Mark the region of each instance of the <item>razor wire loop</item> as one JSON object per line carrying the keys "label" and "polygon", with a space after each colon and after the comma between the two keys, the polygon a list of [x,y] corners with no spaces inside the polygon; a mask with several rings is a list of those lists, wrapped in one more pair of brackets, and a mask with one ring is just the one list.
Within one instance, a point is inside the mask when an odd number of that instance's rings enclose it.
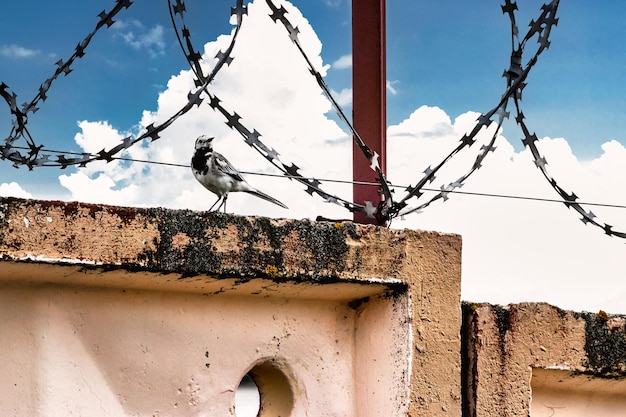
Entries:
{"label": "razor wire loop", "polygon": [[[50,165],[50,155],[38,156],[44,145],[36,145],[27,127],[28,119],[28,113],[36,113],[38,109],[37,105],[46,100],[48,91],[61,74],[68,75],[72,72],[71,66],[74,61],[85,56],[85,50],[97,32],[104,26],[110,27],[115,22],[113,18],[124,8],[132,6],[132,0],[117,0],[115,5],[109,13],[104,10],[98,15],[100,19],[93,30],[77,45],[71,57],[66,61],[60,60],[56,62],[56,69],[53,75],[41,84],[35,97],[28,103],[24,103],[20,110],[16,104],[16,95],[7,91],[8,87],[4,82],[0,86],[0,94],[7,103],[14,118],[11,132],[5,140],[5,145],[0,148],[0,158],[13,161],[15,168],[25,164],[31,169],[35,166]],[[82,158],[66,159],[63,155],[57,156],[56,166],[67,167],[70,162],[82,166],[90,159],[89,154],[85,153]],[[24,156],[18,151],[11,151],[13,143],[23,137],[28,144],[29,150],[28,156]]]}
{"label": "razor wire loop", "polygon": [[[321,188],[321,182],[314,178],[308,178],[299,173],[300,168],[293,163],[288,164],[283,161],[276,150],[268,146],[260,139],[262,135],[255,129],[250,129],[241,122],[241,116],[235,112],[231,113],[221,104],[222,100],[210,91],[208,87],[211,80],[204,76],[200,63],[201,55],[194,49],[190,31],[184,22],[185,4],[183,0],[176,0],[176,4],[172,4],[172,0],[168,0],[171,20],[180,46],[191,69],[195,76],[194,84],[202,86],[199,90],[205,93],[209,98],[209,106],[223,116],[226,120],[226,125],[239,133],[247,144],[261,154],[266,160],[280,171],[288,178],[299,182],[306,186],[305,190],[309,195],[317,194],[327,202],[340,205],[352,212],[358,211],[367,213],[367,207],[352,202],[327,192]],[[226,52],[219,52],[216,57],[219,61],[212,73],[213,77],[225,63],[229,65],[233,59],[231,55],[234,44],[233,42]],[[247,7],[243,5],[243,0],[237,0],[235,7],[231,8],[231,13],[237,15],[238,24],[234,36],[236,36],[241,26],[243,15],[247,13]],[[292,30],[290,34],[290,39],[297,39],[298,30],[292,26]],[[182,32],[176,23],[176,17],[180,18],[182,25]]]}
{"label": "razor wire loop", "polygon": [[[522,41],[518,41],[519,29],[516,22],[515,13],[518,9],[515,0],[505,0],[505,4],[501,6],[503,14],[508,14],[511,24],[512,49],[509,68],[503,74],[507,81],[507,88],[500,101],[494,108],[479,117],[473,130],[462,137],[458,146],[454,149],[437,165],[433,169],[429,166],[424,172],[425,176],[415,186],[407,187],[408,195],[397,203],[400,210],[407,206],[406,201],[412,197],[421,197],[423,186],[434,181],[437,172],[454,156],[466,147],[471,147],[476,141],[476,136],[483,127],[489,127],[494,116],[498,116],[497,127],[488,145],[483,145],[471,169],[457,180],[441,187],[441,192],[417,207],[400,212],[401,216],[420,211],[439,199],[447,200],[449,192],[461,187],[468,178],[481,167],[489,152],[495,150],[495,140],[505,118],[509,118],[510,114],[507,110],[507,106],[511,98],[521,98],[527,76],[536,63],[539,57],[550,45],[549,38],[552,27],[558,24],[556,16],[559,0],[541,6],[542,11],[537,20],[531,20],[528,31]],[[539,47],[524,68],[522,62],[522,56],[528,40],[532,39],[537,34]]]}
{"label": "razor wire loop", "polygon": [[[538,19],[530,22],[530,29],[520,42],[519,37],[519,29],[516,22],[515,13],[518,4],[513,0],[505,0],[505,4],[501,6],[504,14],[508,14],[511,22],[511,28],[512,50],[510,60],[510,67],[502,74],[507,80],[507,89],[502,99],[496,108],[479,118],[478,128],[481,118],[490,120],[495,113],[499,115],[498,127],[489,144],[481,148],[481,153],[469,173],[447,186],[441,186],[442,191],[430,200],[418,207],[400,213],[401,216],[423,209],[439,198],[447,199],[447,192],[462,186],[463,182],[471,173],[477,169],[488,152],[495,149],[493,144],[504,117],[508,118],[509,114],[506,110],[507,103],[512,100],[515,108],[515,122],[520,128],[524,136],[521,143],[530,151],[536,166],[554,190],[558,193],[566,207],[573,209],[582,216],[580,220],[586,225],[590,224],[601,229],[608,235],[626,239],[626,233],[621,231],[613,230],[613,226],[600,222],[592,211],[586,211],[578,201],[577,194],[567,192],[548,171],[546,158],[541,154],[537,146],[538,138],[535,133],[531,133],[525,121],[525,117],[521,109],[522,92],[526,85],[526,79],[531,69],[537,62],[538,58],[550,45],[549,37],[553,27],[557,25],[559,20],[556,16],[560,0],[555,0],[541,7],[542,12]],[[527,42],[532,39],[537,34],[538,49],[524,68],[522,62],[523,53]],[[429,167],[425,172],[427,177],[432,176],[443,164],[439,164],[434,170]],[[426,180],[422,180],[417,187],[409,187],[409,193],[426,184]],[[476,128],[468,137],[473,138]],[[453,152],[457,152],[458,147]]]}
{"label": "razor wire loop", "polygon": [[[8,86],[4,83],[0,84],[0,96],[5,99],[14,117],[13,127],[9,136],[5,140],[5,145],[0,148],[0,158],[12,160],[15,166],[26,165],[30,168],[42,166],[56,166],[64,169],[71,165],[77,165],[83,168],[88,163],[98,160],[111,161],[116,154],[149,137],[152,142],[160,138],[160,133],[168,127],[177,119],[195,106],[199,106],[203,100],[200,96],[202,92],[213,79],[222,66],[229,61],[228,54],[218,55],[218,62],[209,76],[203,77],[204,83],[194,91],[188,92],[187,103],[161,124],[151,124],[146,127],[144,133],[136,137],[130,136],[125,137],[118,145],[109,150],[103,149],[96,154],[82,153],[80,157],[66,157],[69,153],[52,156],[48,154],[38,155],[43,146],[36,145],[26,127],[28,119],[27,112],[30,111],[34,113],[37,109],[36,102],[45,101],[47,92],[53,82],[63,71],[67,76],[71,71],[70,66],[73,61],[85,55],[85,50],[95,33],[104,26],[110,27],[114,22],[113,17],[124,8],[128,8],[133,2],[128,0],[116,0],[116,6],[109,12],[103,11],[98,15],[100,19],[95,28],[83,41],[78,44],[72,57],[63,64],[58,60],[56,74],[42,84],[36,97],[28,104],[24,106],[24,112],[16,107],[16,95],[8,90]],[[28,157],[13,149],[13,143],[25,135],[30,150]],[[239,18],[237,28],[227,51],[232,51],[241,25],[241,18]],[[238,0],[238,4],[242,6],[242,0]]]}
{"label": "razor wire loop", "polygon": [[[531,20],[529,29],[523,40],[514,45],[519,33],[515,18],[516,4],[514,0],[505,0],[505,4],[501,6],[503,14],[508,14],[511,22],[512,42],[512,50],[509,69],[502,75],[507,78],[507,89],[498,104],[492,109],[478,118],[476,124],[470,133],[463,135],[458,146],[454,149],[433,169],[430,165],[424,172],[424,177],[414,186],[410,186],[406,189],[407,195],[398,202],[393,201],[392,192],[387,181],[378,164],[378,155],[366,145],[334,98],[320,73],[315,69],[299,41],[297,27],[294,27],[286,17],[287,11],[282,5],[278,9],[271,0],[265,0],[272,11],[270,16],[274,22],[280,21],[286,29],[290,38],[306,61],[310,71],[327,97],[335,108],[340,118],[349,129],[356,143],[371,163],[371,168],[377,172],[384,199],[376,208],[370,202],[366,202],[365,211],[369,217],[375,217],[381,221],[386,221],[396,217],[420,211],[439,199],[448,200],[449,193],[462,186],[467,179],[481,167],[488,154],[496,149],[494,145],[503,122],[510,114],[506,109],[511,98],[521,99],[521,92],[526,85],[525,81],[530,71],[537,62],[539,55],[550,46],[549,37],[552,27],[558,24],[556,13],[559,1],[555,0],[541,7],[542,12],[537,20]],[[471,147],[476,141],[476,137],[483,128],[488,128],[493,122],[494,115],[498,117],[497,126],[488,144],[481,147],[473,165],[466,173],[453,182],[441,187],[441,191],[429,200],[417,207],[402,211],[407,205],[407,200],[423,195],[422,191],[426,184],[433,182],[439,170],[448,162],[465,148]],[[538,34],[539,48],[524,68],[522,64],[522,55],[527,41],[531,39]]]}
{"label": "razor wire loop", "polygon": [[[590,224],[603,230],[606,235],[626,239],[626,232],[613,230],[613,226],[598,220],[596,215],[591,211],[586,211],[578,201],[578,196],[573,192],[570,193],[560,186],[556,180],[549,172],[547,168],[548,163],[546,159],[540,152],[537,145],[539,140],[536,134],[531,132],[525,121],[525,117],[521,109],[521,104],[522,96],[520,87],[519,93],[512,95],[516,115],[515,119],[524,136],[522,143],[526,149],[528,148],[533,158],[535,166],[537,167],[553,189],[557,192],[562,199],[563,204],[568,208],[574,210],[582,216],[580,220],[586,225]],[[558,25],[558,18],[555,17],[560,1],[556,0],[542,7],[543,12],[539,19],[531,22],[531,29],[540,34],[538,42],[540,44],[538,52],[548,48],[550,44],[548,38],[553,26]],[[519,44],[518,48],[520,60],[524,44],[528,39],[528,34]],[[507,10],[516,7],[514,3],[512,4],[507,0]],[[512,25],[515,26],[515,22],[512,18]],[[513,64],[513,54],[511,59]]]}
{"label": "razor wire loop", "polygon": [[[26,126],[28,122],[28,113],[36,113],[38,104],[46,100],[48,91],[62,73],[66,76],[72,72],[71,66],[74,61],[85,56],[85,50],[93,37],[104,26],[110,27],[114,22],[113,18],[124,8],[128,9],[132,4],[132,0],[117,0],[115,6],[107,13],[105,9],[98,15],[100,19],[93,30],[76,47],[71,57],[67,61],[59,60],[55,63],[56,69],[53,75],[41,84],[35,97],[28,103],[24,103],[20,110],[16,104],[17,95],[7,91],[8,87],[4,82],[0,86],[0,95],[7,103],[14,118],[11,132],[5,140],[5,145],[0,148],[0,158],[13,161],[15,166],[26,165],[31,169],[41,163],[45,164],[49,159],[49,155],[39,157],[39,153],[43,146],[36,144]],[[24,156],[18,151],[11,151],[12,144],[20,138],[24,138],[28,144],[29,150],[28,156]],[[63,161],[64,157],[58,160]]]}
{"label": "razor wire loop", "polygon": [[[237,19],[236,28],[229,45],[225,53],[220,52],[216,57],[217,62],[211,72],[208,76],[204,76],[201,70],[199,57],[193,73],[202,76],[194,81],[197,88],[188,92],[187,98],[187,103],[161,124],[151,124],[146,127],[146,132],[134,138],[130,136],[122,140],[122,143],[108,151],[104,149],[98,153],[98,159],[102,159],[108,162],[112,160],[114,155],[138,142],[148,138],[154,141],[160,138],[160,133],[170,126],[180,117],[188,112],[195,106],[200,106],[204,100],[201,96],[208,86],[213,80],[225,63],[229,63],[231,59],[230,54],[234,47],[243,21],[242,16],[246,10],[243,6],[243,0],[236,0],[239,7],[231,9],[231,14],[237,14]],[[185,9],[184,4],[178,0],[174,10],[171,6],[171,2],[168,0],[168,3],[175,12],[183,13]],[[200,54],[191,52],[185,56],[194,58]],[[193,47],[189,39],[188,47],[193,51]]]}

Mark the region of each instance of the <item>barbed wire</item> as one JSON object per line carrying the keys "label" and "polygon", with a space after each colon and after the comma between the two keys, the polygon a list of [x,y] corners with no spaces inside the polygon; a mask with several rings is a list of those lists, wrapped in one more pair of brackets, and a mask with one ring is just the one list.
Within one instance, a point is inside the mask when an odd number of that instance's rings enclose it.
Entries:
{"label": "barbed wire", "polygon": [[[55,73],[41,84],[36,95],[30,102],[24,103],[20,109],[17,104],[17,95],[9,90],[9,86],[3,81],[0,85],[0,95],[7,103],[11,113],[14,118],[11,131],[5,141],[5,145],[0,148],[0,158],[12,161],[14,166],[25,165],[31,169],[35,166],[44,166],[49,160],[49,156],[38,156],[42,145],[37,145],[27,127],[28,119],[28,113],[36,113],[38,109],[38,104],[45,101],[49,90],[61,74],[68,75],[72,72],[71,65],[78,59],[84,57],[86,49],[97,32],[104,26],[110,27],[115,22],[113,18],[124,8],[128,9],[133,3],[129,0],[117,0],[115,5],[109,13],[104,10],[98,15],[99,19],[95,27],[76,47],[73,53],[65,62],[61,59],[56,62]],[[17,151],[13,150],[12,144],[23,137],[30,148],[26,157]],[[73,163],[83,166],[87,162],[82,159],[69,162],[60,154],[57,166],[67,167],[68,164]]]}
{"label": "barbed wire", "polygon": [[[94,28],[76,47],[67,61],[58,60],[54,74],[41,84],[35,98],[18,108],[17,97],[4,82],[0,84],[0,95],[8,105],[13,119],[11,131],[0,148],[0,158],[10,160],[17,167],[24,165],[30,168],[55,166],[64,169],[72,165],[83,167],[94,161],[131,160],[116,155],[144,139],[157,140],[162,132],[191,109],[202,104],[207,96],[209,108],[225,117],[226,125],[239,133],[247,144],[257,151],[285,177],[302,183],[310,195],[318,194],[325,201],[340,205],[352,212],[364,212],[370,217],[376,217],[381,224],[394,218],[421,211],[437,200],[448,200],[448,194],[463,194],[458,191],[472,174],[482,167],[486,157],[496,149],[495,143],[504,120],[509,118],[508,103],[513,100],[517,122],[524,135],[522,142],[530,151],[537,166],[566,206],[581,214],[583,223],[600,227],[610,236],[626,238],[626,233],[613,230],[611,225],[598,221],[592,211],[586,211],[574,193],[567,193],[547,171],[547,162],[537,148],[538,137],[527,128],[520,103],[527,77],[541,55],[550,45],[549,38],[553,27],[558,24],[557,12],[560,0],[554,0],[541,6],[541,15],[530,22],[528,31],[520,42],[516,18],[517,4],[515,0],[503,0],[502,13],[508,15],[511,25],[511,41],[512,49],[509,68],[503,74],[507,81],[507,88],[497,105],[489,111],[480,115],[471,131],[463,135],[456,147],[436,165],[427,167],[417,185],[404,187],[406,194],[396,202],[393,197],[396,186],[388,182],[378,162],[379,155],[371,150],[362,139],[334,97],[319,71],[313,65],[299,39],[299,29],[288,20],[288,13],[284,6],[279,7],[271,0],[265,0],[271,12],[269,18],[285,27],[291,42],[295,45],[315,80],[335,109],[340,119],[352,134],[353,139],[376,173],[376,184],[384,198],[376,207],[371,201],[361,205],[322,190],[322,180],[301,175],[299,167],[280,158],[280,153],[260,140],[262,136],[256,129],[245,126],[237,112],[229,112],[218,97],[209,90],[209,85],[221,69],[233,61],[232,53],[247,10],[242,0],[236,0],[230,16],[236,16],[236,24],[228,49],[217,52],[215,65],[206,76],[203,67],[202,55],[194,48],[190,30],[185,23],[186,3],[182,0],[168,0],[170,18],[180,47],[194,75],[194,88],[187,94],[187,103],[162,123],[148,125],[141,134],[126,137],[116,146],[108,150],[104,149],[97,153],[52,152],[37,144],[27,128],[29,114],[35,114],[41,102],[45,101],[52,85],[61,74],[68,75],[72,72],[72,64],[83,56],[92,39],[101,28],[113,25],[115,15],[133,5],[131,0],[116,0],[111,12],[102,11]],[[411,199],[419,200],[424,191],[434,191],[425,185],[433,183],[441,168],[464,150],[472,147],[477,141],[477,135],[494,123],[496,127],[488,143],[481,146],[471,167],[456,180],[442,186],[433,197],[413,208],[407,206]],[[525,65],[521,62],[527,44],[535,36],[539,47]],[[16,142],[23,138],[28,147],[17,146]]]}
{"label": "barbed wire", "polygon": [[[538,138],[536,134],[531,132],[525,121],[525,117],[521,109],[522,91],[526,84],[519,84],[519,87],[512,96],[515,108],[515,121],[522,131],[524,137],[521,142],[531,152],[536,166],[554,190],[558,193],[566,207],[573,209],[582,216],[581,220],[585,225],[590,224],[603,230],[608,235],[626,239],[626,233],[618,230],[613,230],[613,226],[597,220],[596,215],[591,211],[586,211],[582,206],[582,202],[578,201],[578,197],[574,192],[570,193],[560,186],[555,178],[549,172],[547,168],[548,163],[546,159],[540,152],[537,146]],[[537,53],[531,60],[536,62],[538,55],[550,46],[549,36],[552,28],[558,24],[557,11],[560,1],[556,0],[542,7],[542,13],[539,19],[531,22],[531,29],[540,34],[538,40],[539,45]],[[521,61],[525,43],[530,39],[528,35],[520,42],[518,38],[518,32],[514,12],[517,6],[509,0],[505,0],[503,11],[511,16],[512,34],[513,42],[517,41],[517,50],[514,46],[511,58],[512,68],[508,83],[512,84],[514,79],[518,76],[518,68],[516,64]]]}
{"label": "barbed wire", "polygon": [[[488,197],[508,199],[522,200],[563,204],[563,199],[553,199],[549,198],[492,193],[455,190],[449,190],[448,194],[455,194],[482,197]],[[114,160],[150,164],[155,165],[189,169],[189,164],[140,159],[128,157],[117,156],[112,158]],[[324,182],[351,185],[360,185],[376,187],[381,185],[377,182],[346,180],[330,178],[319,178],[317,179]],[[585,201],[578,201],[580,205],[620,209],[626,209],[626,205]],[[288,179],[293,179],[287,175],[264,172],[246,171],[240,171],[241,174],[255,176]],[[48,153],[71,154],[81,155],[83,153],[48,149],[41,149]],[[388,184],[390,188],[399,189],[405,189],[409,187],[408,185],[397,184],[389,182]],[[439,193],[442,189],[423,187],[422,191]],[[27,150],[28,148],[16,146],[17,149]]]}
{"label": "barbed wire", "polygon": [[[67,157],[68,154],[53,155],[41,153],[43,146],[35,143],[27,127],[29,112],[36,113],[38,101],[46,101],[48,90],[61,73],[68,75],[71,71],[70,66],[75,60],[84,57],[86,49],[94,35],[105,25],[109,27],[114,24],[113,17],[123,9],[132,6],[132,0],[116,0],[116,4],[110,12],[103,11],[98,15],[100,19],[97,23],[95,29],[84,38],[76,47],[72,56],[64,64],[62,60],[57,61],[57,68],[53,76],[44,82],[40,87],[37,96],[28,104],[23,105],[21,109],[17,106],[17,95],[9,90],[9,86],[3,81],[0,85],[0,95],[7,103],[14,119],[10,134],[5,140],[5,144],[0,147],[0,158],[12,161],[15,168],[25,164],[31,170],[36,167],[58,167],[64,169],[72,165],[83,167],[94,161],[99,160],[111,161],[114,155],[129,148],[135,144],[145,139],[156,140],[160,139],[160,134],[180,117],[188,112],[195,106],[199,107],[203,100],[201,95],[205,88],[215,77],[224,64],[230,62],[230,53],[234,46],[241,27],[243,14],[247,11],[242,0],[237,0],[236,7],[231,9],[231,15],[237,15],[237,24],[229,46],[226,52],[218,52],[216,65],[208,76],[202,75],[202,83],[196,83],[196,88],[190,91],[187,96],[187,103],[162,123],[158,124],[153,123],[145,127],[144,132],[136,136],[127,136],[117,145],[109,150],[103,149],[95,155],[87,153]],[[25,155],[19,152],[13,145],[19,138],[24,138],[28,145],[28,153]],[[176,10],[180,13],[184,12],[184,7],[180,7]],[[177,1],[177,5],[183,2]]]}
{"label": "barbed wire", "polygon": [[[538,48],[533,57],[523,69],[522,64],[522,55],[527,41],[538,35],[541,43],[542,36],[541,32],[542,24],[551,26],[557,22],[547,22],[544,16],[547,10],[553,10],[555,14],[558,6],[558,0],[542,6],[543,11],[537,22],[533,20],[523,42],[519,44],[516,50],[514,39],[518,37],[519,30],[516,23],[515,14],[517,7],[515,1],[505,0],[505,4],[501,7],[504,14],[508,14],[511,22],[512,48],[510,67],[502,74],[507,80],[507,88],[500,101],[494,108],[479,117],[475,126],[469,135],[464,135],[461,139],[459,145],[434,168],[428,167],[424,172],[424,176],[415,187],[409,187],[407,196],[397,204],[403,209],[406,205],[406,201],[411,198],[420,196],[420,191],[425,184],[433,182],[436,174],[450,159],[466,147],[471,147],[476,141],[476,136],[483,127],[488,128],[494,115],[498,115],[498,124],[493,136],[488,145],[482,147],[474,163],[468,172],[455,181],[441,187],[441,192],[420,206],[402,211],[400,215],[405,215],[422,210],[438,199],[447,200],[448,193],[463,186],[464,182],[481,167],[484,160],[490,152],[495,150],[494,144],[504,119],[509,117],[507,106],[510,99],[525,86],[525,80],[541,54],[546,48],[542,47]],[[546,43],[551,31],[547,30],[545,39]]]}

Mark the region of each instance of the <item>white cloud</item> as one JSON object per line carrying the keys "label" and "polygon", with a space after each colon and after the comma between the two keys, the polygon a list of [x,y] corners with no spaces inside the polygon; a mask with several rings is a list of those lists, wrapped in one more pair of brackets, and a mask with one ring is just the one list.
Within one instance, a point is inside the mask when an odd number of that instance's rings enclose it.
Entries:
{"label": "white cloud", "polygon": [[352,56],[353,55],[349,54],[348,55],[344,55],[332,63],[331,67],[335,69],[347,69],[352,68]]}
{"label": "white cloud", "polygon": [[400,82],[397,80],[392,80],[394,81],[387,80],[386,83],[386,89],[393,95],[397,95],[398,92],[394,85],[398,84]]}
{"label": "white cloud", "polygon": [[140,21],[139,21],[135,19],[126,20],[120,19],[121,20],[116,20],[112,28],[118,30],[126,29],[130,27],[142,28],[143,30],[144,26]]}
{"label": "white cloud", "polygon": [[331,89],[331,93],[333,97],[342,108],[347,107],[352,105],[353,96],[353,92],[352,88],[346,88],[338,92]]}
{"label": "white cloud", "polygon": [[120,34],[124,42],[136,50],[146,50],[150,55],[153,58],[164,54],[166,44],[164,38],[164,29],[162,25],[157,25],[147,30],[145,28],[139,21],[132,21],[130,22],[123,22],[118,27],[118,29],[124,29],[129,27],[133,27],[139,32],[131,31]]}
{"label": "white cloud", "polygon": [[326,5],[330,7],[337,7],[341,4],[342,0],[324,0]]}
{"label": "white cloud", "polygon": [[9,183],[0,183],[0,196],[5,197],[28,198],[33,198],[32,194],[24,190],[20,185],[15,182]]}
{"label": "white cloud", "polygon": [[0,46],[0,55],[12,58],[30,58],[38,55],[42,52],[40,50],[30,49],[14,44],[4,45]]}
{"label": "white cloud", "polygon": [[75,135],[75,142],[86,152],[95,153],[104,148],[110,148],[118,144],[123,137],[112,129],[109,123],[105,121],[94,122],[82,121],[77,124],[81,128],[82,132]]}
{"label": "white cloud", "polygon": [[[623,284],[624,241],[606,236],[599,229],[584,225],[576,214],[561,204],[454,194],[447,202],[436,201],[422,213],[395,220],[392,227],[460,233],[463,238],[463,299],[504,303],[524,301],[547,301],[565,308],[626,313],[626,289]],[[352,147],[347,134],[326,116],[330,107],[284,29],[270,20],[264,0],[250,2],[245,31],[241,32],[234,61],[220,73],[210,87],[228,111],[238,113],[246,127],[259,130],[266,145],[276,148],[284,162],[298,164],[302,174],[319,178],[350,179]],[[90,165],[75,174],[61,176],[61,182],[72,194],[72,199],[126,205],[160,206],[206,210],[217,198],[194,180],[189,169],[115,161]],[[457,145],[460,137],[474,126],[478,113],[468,112],[452,120],[442,109],[424,106],[388,130],[388,179],[395,184],[414,185],[428,166],[434,166]],[[196,137],[201,134],[216,136],[215,145],[239,170],[273,173],[277,171],[243,142],[205,102],[175,122],[157,141],[145,146],[133,146],[125,155],[134,158],[188,164]],[[626,204],[626,148],[616,141],[603,144],[601,157],[588,161],[578,160],[564,139],[543,138],[539,144],[549,163],[548,167],[564,189],[576,191],[581,200]],[[558,197],[538,171],[527,151],[517,152],[504,137],[498,137],[497,148],[460,190],[548,198]],[[283,179],[246,175],[250,183],[286,203],[291,209],[284,210],[248,195],[232,194],[227,209],[233,213],[297,218],[323,216],[334,218],[351,217],[347,211],[306,194],[300,184]],[[163,122],[186,102],[186,95],[193,86],[190,70],[171,77],[166,90],[159,96],[157,112],[144,112],[140,125]],[[104,122],[81,122],[82,133],[75,140],[85,149],[96,152],[104,147],[110,148],[126,135]],[[491,131],[480,133],[479,142],[450,161],[429,186],[436,189],[458,178],[472,166],[480,145],[489,139]],[[299,27],[303,44],[317,68],[323,68],[320,43],[310,27],[287,2],[288,16]],[[626,230],[626,222],[621,210],[592,206],[592,211],[619,230]],[[216,52],[227,48],[230,36],[223,36],[205,46],[206,66],[214,63]],[[323,184],[328,191],[351,200],[351,186]],[[428,193],[418,201],[408,201],[413,207],[433,193]],[[404,189],[398,189],[396,199],[404,195]]]}

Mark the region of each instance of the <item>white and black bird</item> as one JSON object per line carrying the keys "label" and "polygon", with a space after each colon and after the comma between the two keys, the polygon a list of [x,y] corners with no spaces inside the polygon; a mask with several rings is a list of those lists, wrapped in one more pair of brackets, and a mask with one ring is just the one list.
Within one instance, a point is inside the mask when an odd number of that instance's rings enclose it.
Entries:
{"label": "white and black bird", "polygon": [[229,192],[245,192],[251,194],[280,206],[286,209],[288,207],[274,198],[249,185],[238,170],[221,154],[213,150],[212,142],[214,138],[203,135],[196,139],[195,146],[195,152],[191,160],[191,168],[195,177],[204,187],[218,196],[218,199],[209,210],[210,212],[221,200],[221,204],[217,207],[216,211],[219,211],[223,206],[226,211],[226,202]]}

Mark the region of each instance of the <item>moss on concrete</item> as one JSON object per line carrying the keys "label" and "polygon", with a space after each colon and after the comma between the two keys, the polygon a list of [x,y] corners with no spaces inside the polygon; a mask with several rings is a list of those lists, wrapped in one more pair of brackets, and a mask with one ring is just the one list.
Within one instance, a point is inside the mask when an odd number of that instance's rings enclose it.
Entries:
{"label": "moss on concrete", "polygon": [[[585,320],[585,327],[586,339],[585,346],[588,362],[587,366],[590,372],[598,376],[619,377],[626,376],[626,329],[624,326],[624,317],[620,316],[606,316],[586,312],[579,315]],[[613,320],[614,325],[611,324],[611,317]]]}
{"label": "moss on concrete", "polygon": [[[335,275],[330,271],[343,271],[346,267],[345,257],[348,251],[346,236],[353,238],[358,235],[354,224],[347,224],[341,228],[336,228],[332,223],[276,220],[258,217],[245,217],[219,213],[194,212],[187,210],[175,210],[149,209],[150,214],[158,219],[159,237],[155,242],[156,250],[147,250],[142,253],[140,259],[148,270],[177,271],[189,276],[204,273],[224,276],[253,277],[266,276],[271,278],[294,277],[285,263],[284,247],[286,238],[293,235],[298,237],[296,250],[300,252],[309,277],[313,275],[323,279]],[[182,248],[175,245],[175,237],[181,234],[188,238],[188,243]],[[226,234],[236,232],[236,242],[230,242],[234,237]]]}

